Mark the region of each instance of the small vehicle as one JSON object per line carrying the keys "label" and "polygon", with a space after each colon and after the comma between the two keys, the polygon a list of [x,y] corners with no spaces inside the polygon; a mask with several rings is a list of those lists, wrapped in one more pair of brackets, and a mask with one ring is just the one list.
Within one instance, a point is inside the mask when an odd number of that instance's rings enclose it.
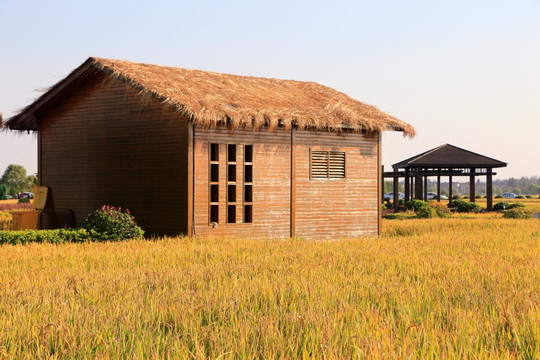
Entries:
{"label": "small vehicle", "polygon": [[[389,200],[393,200],[394,198],[394,194],[393,192],[389,192],[391,193],[384,194],[384,199],[385,201]],[[399,192],[398,195],[399,199],[403,199],[405,198],[405,194],[401,192]]]}
{"label": "small vehicle", "polygon": [[11,195],[6,195],[6,199],[9,199],[7,200],[12,199],[13,199],[13,196]]}
{"label": "small vehicle", "polygon": [[[427,199],[429,200],[436,199],[437,197],[437,193],[433,192],[427,192]],[[448,197],[444,195],[441,195],[440,198],[442,200],[448,200]]]}
{"label": "small vehicle", "polygon": [[31,192],[24,192],[19,195],[19,198],[23,198],[32,199],[34,198],[34,194]]}
{"label": "small vehicle", "polygon": [[502,198],[513,199],[518,197],[518,195],[514,193],[505,192],[500,195]]}

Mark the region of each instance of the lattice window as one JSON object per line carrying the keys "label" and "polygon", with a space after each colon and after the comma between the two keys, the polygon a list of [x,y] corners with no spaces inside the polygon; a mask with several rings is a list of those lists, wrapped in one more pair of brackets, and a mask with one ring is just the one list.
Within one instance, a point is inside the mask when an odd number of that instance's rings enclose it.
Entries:
{"label": "lattice window", "polygon": [[346,171],[345,168],[345,152],[335,151],[329,151],[311,150],[311,162],[310,166],[311,170],[311,178],[318,179],[345,178]]}

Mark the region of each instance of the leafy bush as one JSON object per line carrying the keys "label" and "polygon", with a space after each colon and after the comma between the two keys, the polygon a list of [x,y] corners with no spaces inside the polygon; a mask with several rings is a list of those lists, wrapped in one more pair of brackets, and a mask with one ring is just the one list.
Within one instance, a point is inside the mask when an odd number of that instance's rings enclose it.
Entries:
{"label": "leafy bush", "polygon": [[524,208],[527,206],[521,203],[514,203],[502,202],[498,202],[500,203],[496,203],[493,207],[494,210],[504,210],[516,208]]}
{"label": "leafy bush", "polygon": [[520,195],[515,198],[519,199],[525,199],[525,196],[521,195]]}
{"label": "leafy bush", "polygon": [[53,230],[35,230],[13,231],[0,231],[0,245],[5,244],[12,244],[43,243],[43,242],[59,244],[69,242],[83,242],[93,240],[100,236],[98,233],[84,229],[57,229]]}
{"label": "leafy bush", "polygon": [[441,203],[430,203],[430,207],[434,210],[437,216],[442,218],[449,217],[451,214],[451,212],[449,208],[445,205]]}
{"label": "leafy bush", "polygon": [[418,218],[432,218],[437,216],[435,209],[434,209],[428,205],[429,206],[424,206],[420,208],[416,211],[416,214]]}
{"label": "leafy bush", "polygon": [[19,198],[18,201],[18,203],[30,203],[30,199],[26,198]]}
{"label": "leafy bush", "polygon": [[506,210],[502,213],[504,218],[523,219],[528,219],[533,217],[533,215],[532,211],[522,207],[517,207],[510,209]]}
{"label": "leafy bush", "polygon": [[384,216],[383,218],[393,220],[403,220],[407,219],[416,218],[417,217],[416,213],[410,210],[407,210],[409,211],[394,213],[390,213]]}
{"label": "leafy bush", "polygon": [[144,231],[135,223],[134,218],[127,209],[123,212],[121,208],[116,208],[109,206],[103,206],[103,207],[89,214],[85,220],[84,227],[87,231],[92,231],[99,236],[95,240],[113,240],[139,239],[143,237]]}
{"label": "leafy bush", "polygon": [[527,200],[528,199],[532,199],[534,197],[531,195],[526,195]]}
{"label": "leafy bush", "polygon": [[421,200],[414,199],[412,200],[407,201],[404,203],[405,209],[410,210],[414,210],[412,211],[416,212],[422,208],[425,207],[429,207],[429,203],[426,202]]}
{"label": "leafy bush", "polygon": [[510,204],[511,203],[506,202],[502,201],[504,202],[499,202],[497,203],[493,206],[493,210],[497,210],[496,211],[500,210],[504,210],[509,208]]}
{"label": "leafy bush", "polygon": [[[481,206],[476,203],[462,200],[456,200],[452,201],[452,207],[458,208],[457,209],[457,211],[460,212],[464,213],[471,212],[477,212],[481,211]],[[447,205],[450,206],[450,204]]]}
{"label": "leafy bush", "polygon": [[499,195],[498,195],[494,197],[497,199],[501,199],[503,197]]}
{"label": "leafy bush", "polygon": [[460,195],[453,195],[452,198],[454,200],[460,199],[463,197]]}
{"label": "leafy bush", "polygon": [[407,218],[404,213],[399,212],[397,213],[390,213],[383,216],[384,219],[397,220],[403,220]]}

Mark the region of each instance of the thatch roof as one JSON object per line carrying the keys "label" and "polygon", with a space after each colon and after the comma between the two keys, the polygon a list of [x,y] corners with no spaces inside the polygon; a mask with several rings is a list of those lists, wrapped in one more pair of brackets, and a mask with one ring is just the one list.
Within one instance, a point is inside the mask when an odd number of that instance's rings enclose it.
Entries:
{"label": "thatch roof", "polygon": [[378,132],[388,130],[403,131],[406,136],[415,136],[415,131],[412,126],[374,107],[355,100],[340,92],[313,82],[306,82],[233,75],[124,61],[98,58],[94,57],[89,59],[65,79],[54,86],[35,102],[7,121],[7,125],[10,129],[33,130],[37,129],[35,111],[59,90],[66,87],[70,80],[90,71],[102,71],[112,78],[120,79],[139,90],[142,95],[155,97],[165,105],[186,116],[198,125],[209,127],[219,125],[234,127],[263,128],[292,127],[330,131],[341,131],[346,128],[355,131]]}

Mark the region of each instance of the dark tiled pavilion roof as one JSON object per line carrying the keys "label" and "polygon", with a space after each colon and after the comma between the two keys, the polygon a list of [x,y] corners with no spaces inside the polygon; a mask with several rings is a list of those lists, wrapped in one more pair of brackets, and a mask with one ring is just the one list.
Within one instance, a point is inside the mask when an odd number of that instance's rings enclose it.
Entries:
{"label": "dark tiled pavilion roof", "polygon": [[443,168],[489,168],[506,167],[507,163],[472,152],[449,144],[445,144],[425,152],[392,165],[394,169],[403,168],[424,168],[428,167]]}

